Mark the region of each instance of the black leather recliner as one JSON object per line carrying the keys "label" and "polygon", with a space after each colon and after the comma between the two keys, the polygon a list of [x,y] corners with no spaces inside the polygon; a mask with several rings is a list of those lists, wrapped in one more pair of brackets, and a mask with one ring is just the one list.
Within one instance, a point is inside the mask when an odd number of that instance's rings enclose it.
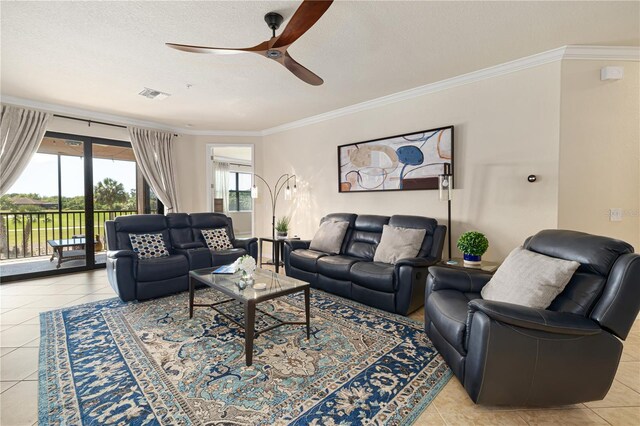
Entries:
{"label": "black leather recliner", "polygon": [[547,309],[535,309],[508,303],[483,300],[479,292],[492,276],[478,271],[436,267],[429,268],[425,306],[425,326],[427,334],[463,385],[473,401],[479,404],[538,406],[562,405],[603,399],[612,384],[622,352],[622,344],[640,310],[640,255],[633,253],[633,247],[623,241],[568,230],[545,230],[527,239],[523,248],[549,256],[579,262],[580,266],[564,290]]}

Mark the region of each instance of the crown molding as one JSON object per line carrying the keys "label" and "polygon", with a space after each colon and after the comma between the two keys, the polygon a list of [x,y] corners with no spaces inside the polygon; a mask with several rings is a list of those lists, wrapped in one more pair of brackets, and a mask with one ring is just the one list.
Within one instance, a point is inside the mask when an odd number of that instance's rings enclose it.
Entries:
{"label": "crown molding", "polygon": [[583,46],[571,45],[554,49],[501,64],[432,83],[389,95],[320,114],[263,130],[262,135],[270,135],[314,124],[344,116],[437,92],[503,75],[512,73],[550,63],[567,59],[574,60],[607,60],[640,61],[640,47],[614,46]]}
{"label": "crown molding", "polygon": [[536,54],[443,80],[323,113],[262,130],[254,131],[226,130],[197,130],[186,128],[169,126],[162,123],[133,119],[128,117],[97,112],[89,110],[46,103],[2,95],[1,99],[3,103],[26,107],[64,115],[122,125],[143,127],[172,132],[184,135],[201,136],[254,137],[266,136],[319,123],[325,121],[403,101],[464,85],[562,60],[587,60],[640,61],[640,46],[605,46],[569,45]]}
{"label": "crown molding", "polygon": [[565,51],[563,59],[568,60],[605,60],[628,61],[640,61],[640,47],[630,46],[599,46],[577,45],[565,46]]}
{"label": "crown molding", "polygon": [[141,127],[170,132],[182,135],[205,136],[249,136],[256,137],[263,136],[261,131],[208,130],[196,130],[185,128],[169,126],[163,123],[133,119],[129,117],[105,113],[84,109],[41,102],[10,96],[0,95],[0,99],[2,103],[49,112],[55,114],[65,115],[82,119],[99,121],[112,124],[119,125]]}

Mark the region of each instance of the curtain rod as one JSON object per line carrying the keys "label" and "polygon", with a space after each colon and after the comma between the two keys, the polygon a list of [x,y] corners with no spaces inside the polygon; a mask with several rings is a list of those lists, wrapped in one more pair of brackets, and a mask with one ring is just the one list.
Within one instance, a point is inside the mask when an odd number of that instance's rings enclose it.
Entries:
{"label": "curtain rod", "polygon": [[54,117],[56,117],[73,120],[87,122],[90,127],[91,123],[93,123],[98,124],[115,127],[122,128],[127,128],[127,126],[108,123],[99,121],[84,119],[73,117],[63,115],[55,114],[54,113]]}
{"label": "curtain rod", "polygon": [[[114,124],[98,121],[92,120],[73,117],[68,116],[64,115],[54,114],[54,117],[56,117],[73,120],[87,122],[90,127],[91,123],[93,123],[108,126],[127,129],[127,126]],[[176,137],[179,136],[176,132],[172,134]]]}
{"label": "curtain rod", "polygon": [[[251,167],[251,164],[242,164],[240,163],[226,162],[230,165],[236,166],[247,167]],[[222,161],[214,159],[214,162],[225,162],[227,161],[222,160]]]}

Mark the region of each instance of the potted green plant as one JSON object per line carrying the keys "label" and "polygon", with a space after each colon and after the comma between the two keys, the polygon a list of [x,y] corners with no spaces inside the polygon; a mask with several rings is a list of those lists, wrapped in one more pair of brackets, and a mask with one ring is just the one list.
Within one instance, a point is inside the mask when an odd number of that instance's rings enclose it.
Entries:
{"label": "potted green plant", "polygon": [[275,228],[277,232],[277,236],[280,237],[286,237],[288,234],[290,219],[287,215],[282,217],[278,218]]}
{"label": "potted green plant", "polygon": [[457,248],[463,253],[464,259],[464,264],[468,266],[481,266],[481,257],[487,250],[489,246],[488,240],[483,233],[476,231],[468,231],[461,235],[457,242]]}

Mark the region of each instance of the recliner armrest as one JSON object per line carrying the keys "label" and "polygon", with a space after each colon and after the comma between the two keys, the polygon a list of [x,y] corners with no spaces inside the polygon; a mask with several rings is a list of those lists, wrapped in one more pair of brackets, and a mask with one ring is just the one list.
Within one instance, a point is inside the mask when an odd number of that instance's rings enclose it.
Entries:
{"label": "recliner armrest", "polygon": [[469,314],[470,318],[475,312],[482,312],[492,319],[507,324],[523,328],[557,334],[582,335],[594,335],[602,332],[601,327],[594,321],[584,317],[574,314],[562,312],[558,312],[534,308],[503,302],[476,299],[469,302]]}
{"label": "recliner armrest", "polygon": [[478,293],[489,281],[493,277],[489,273],[478,270],[453,268],[441,266],[432,266],[428,268],[431,277],[432,285],[431,291],[435,291],[449,289],[465,292]]}
{"label": "recliner armrest", "polygon": [[111,250],[107,251],[107,257],[113,259],[125,257],[132,257],[137,258],[137,255],[134,251],[130,250]]}
{"label": "recliner armrest", "polygon": [[257,244],[258,239],[254,237],[252,238],[235,239],[231,242],[235,249],[236,248],[242,248],[249,252],[249,248],[250,244],[256,242]]}
{"label": "recliner armrest", "polygon": [[289,247],[291,251],[298,249],[308,249],[310,245],[311,241],[312,240],[285,240],[284,244]]}
{"label": "recliner armrest", "polygon": [[434,265],[440,260],[432,257],[427,257],[425,258],[404,258],[399,260],[395,263],[396,268],[400,266],[423,267],[428,267]]}
{"label": "recliner armrest", "polygon": [[184,250],[198,248],[204,247],[204,244],[200,242],[190,242],[188,243],[178,243],[174,244],[174,248],[177,249],[182,249]]}

